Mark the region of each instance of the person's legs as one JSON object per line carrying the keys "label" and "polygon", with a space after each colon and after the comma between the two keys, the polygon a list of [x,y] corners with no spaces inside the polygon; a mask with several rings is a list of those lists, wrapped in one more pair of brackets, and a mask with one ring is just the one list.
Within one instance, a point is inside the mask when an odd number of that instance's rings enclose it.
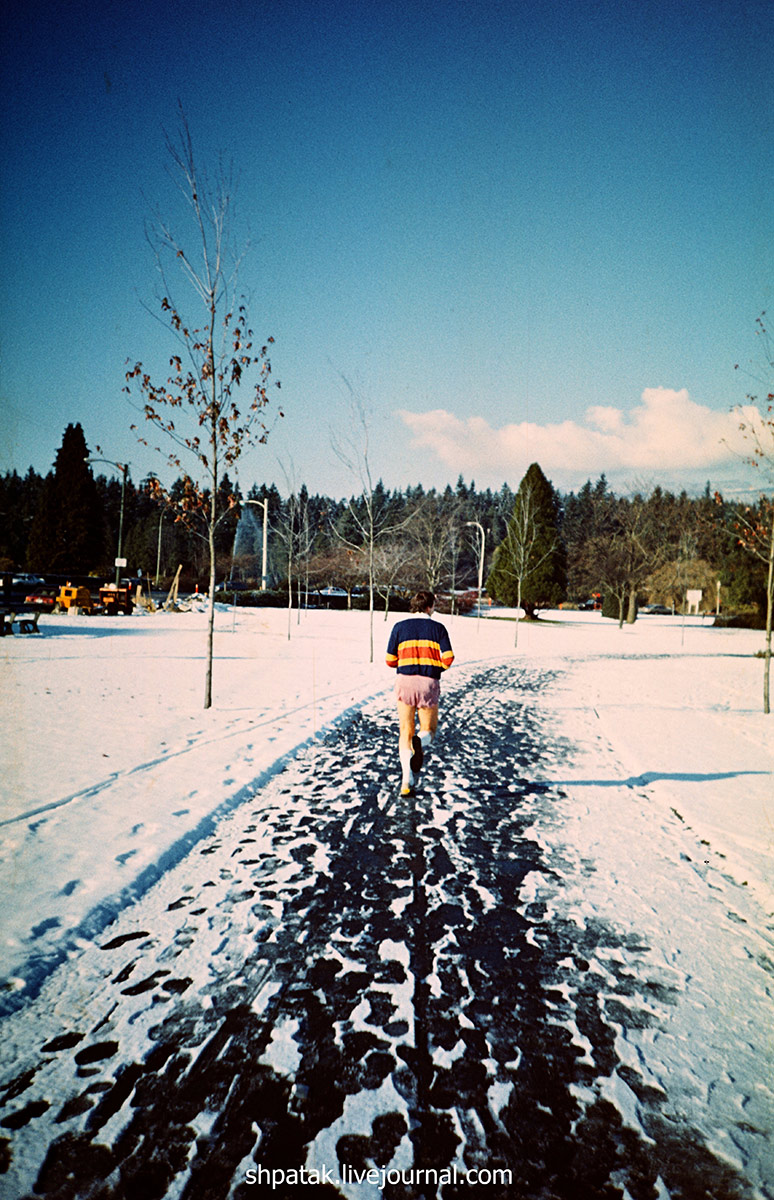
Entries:
{"label": "person's legs", "polygon": [[[399,745],[400,749],[407,748],[411,748],[413,738],[415,731],[415,722],[417,710],[414,706],[407,704],[398,699],[397,705],[399,720]],[[419,710],[420,714],[424,710]]]}
{"label": "person's legs", "polygon": [[419,728],[419,734],[424,750],[430,745],[435,736],[438,723],[438,705],[432,707],[418,708]]}
{"label": "person's legs", "polygon": [[402,790],[411,789],[412,781],[411,760],[414,753],[413,742],[415,731],[415,721],[417,709],[413,706],[398,700],[397,705],[399,720],[399,755],[402,771]]}
{"label": "person's legs", "polygon": [[435,736],[438,720],[438,706],[426,706],[418,708],[419,728],[419,736],[413,736],[413,754],[410,765],[415,774],[419,772],[423,765],[428,751]]}
{"label": "person's legs", "polygon": [[[415,680],[409,676],[410,682],[399,679],[396,685],[396,696],[399,721],[399,756],[402,772],[402,790],[404,794],[410,791],[423,764],[425,754],[434,739],[438,722],[438,707],[440,688],[438,681],[424,677]],[[419,734],[416,733],[417,716],[419,723]]]}

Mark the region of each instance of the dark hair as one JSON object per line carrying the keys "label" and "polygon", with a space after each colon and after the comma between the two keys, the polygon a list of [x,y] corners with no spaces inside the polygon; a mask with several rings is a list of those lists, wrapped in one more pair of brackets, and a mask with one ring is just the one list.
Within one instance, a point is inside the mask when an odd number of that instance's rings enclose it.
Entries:
{"label": "dark hair", "polygon": [[410,609],[411,613],[417,613],[424,612],[428,609],[433,608],[435,604],[435,596],[431,591],[421,590],[415,594],[410,603]]}

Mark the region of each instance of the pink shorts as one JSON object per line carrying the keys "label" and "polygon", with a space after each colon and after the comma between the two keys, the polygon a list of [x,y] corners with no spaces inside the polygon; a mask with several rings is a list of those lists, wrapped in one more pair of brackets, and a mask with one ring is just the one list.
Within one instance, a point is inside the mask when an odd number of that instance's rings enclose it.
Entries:
{"label": "pink shorts", "polygon": [[397,700],[414,708],[434,708],[439,705],[440,697],[440,681],[429,676],[417,675],[405,675],[399,674],[396,681],[395,690]]}

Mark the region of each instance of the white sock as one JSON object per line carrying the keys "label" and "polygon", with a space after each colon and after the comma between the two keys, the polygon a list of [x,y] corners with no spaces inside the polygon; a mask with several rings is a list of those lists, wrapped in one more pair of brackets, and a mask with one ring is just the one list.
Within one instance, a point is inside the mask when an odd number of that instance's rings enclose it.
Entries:
{"label": "white sock", "polygon": [[399,751],[399,756],[402,769],[402,787],[413,787],[413,774],[410,768],[410,763],[413,753],[411,746],[406,748],[401,747]]}
{"label": "white sock", "polygon": [[423,751],[427,751],[432,743],[434,738],[434,733],[431,731],[422,731],[419,735],[422,745]]}

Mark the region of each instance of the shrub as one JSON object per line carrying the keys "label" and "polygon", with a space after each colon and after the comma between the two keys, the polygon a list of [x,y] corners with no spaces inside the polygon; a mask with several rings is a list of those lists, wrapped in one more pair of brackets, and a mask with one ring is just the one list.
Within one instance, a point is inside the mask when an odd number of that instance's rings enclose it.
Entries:
{"label": "shrub", "polygon": [[217,592],[215,596],[216,601],[231,605],[235,603],[239,606],[250,607],[286,607],[288,601],[287,592],[266,589],[265,591],[259,590],[242,591],[236,592],[222,590]]}
{"label": "shrub", "polygon": [[606,593],[603,599],[601,613],[602,617],[612,619],[617,621],[620,619],[619,602],[618,598],[612,593]]}
{"label": "shrub", "polygon": [[715,616],[713,627],[737,629],[766,630],[766,615],[757,610],[748,611],[732,614],[720,614]]}

